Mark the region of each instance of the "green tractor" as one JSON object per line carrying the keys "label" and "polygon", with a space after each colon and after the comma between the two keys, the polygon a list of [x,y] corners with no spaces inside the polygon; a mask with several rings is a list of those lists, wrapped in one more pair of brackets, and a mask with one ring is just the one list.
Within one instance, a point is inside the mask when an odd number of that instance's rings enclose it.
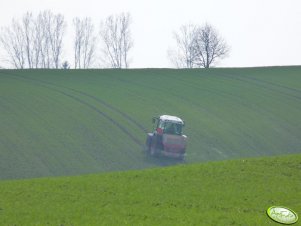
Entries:
{"label": "green tractor", "polygon": [[153,118],[154,130],[152,133],[147,133],[146,145],[146,149],[148,153],[152,156],[165,156],[169,157],[184,160],[186,153],[187,140],[187,136],[182,134],[182,132],[184,125],[184,121],[178,117],[174,116],[166,115],[161,115],[161,116]]}

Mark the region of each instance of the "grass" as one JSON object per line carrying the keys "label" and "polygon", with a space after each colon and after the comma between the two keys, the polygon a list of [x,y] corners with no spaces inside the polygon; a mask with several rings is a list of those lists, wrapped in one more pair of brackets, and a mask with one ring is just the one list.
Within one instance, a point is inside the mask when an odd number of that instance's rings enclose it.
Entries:
{"label": "grass", "polygon": [[301,194],[301,154],[283,156],[222,161],[199,164],[192,164],[153,169],[71,177],[47,178],[24,180],[0,181],[0,212],[1,226],[36,226],[53,225],[57,226],[130,225],[258,225],[280,225],[269,219],[266,213],[267,208],[274,205],[283,205],[295,210],[300,216],[301,210],[301,204],[299,198]]}
{"label": "grass", "polygon": [[266,68],[173,70],[169,69],[95,70],[0,70],[0,179],[29,178],[51,176],[72,175],[146,168],[176,164],[172,161],[151,159],[146,158],[143,152],[143,147],[146,132],[152,130],[151,117],[162,114],[170,114],[182,117],[186,122],[185,132],[189,138],[186,163],[193,163],[249,157],[277,155],[301,152],[301,67],[272,67]]}

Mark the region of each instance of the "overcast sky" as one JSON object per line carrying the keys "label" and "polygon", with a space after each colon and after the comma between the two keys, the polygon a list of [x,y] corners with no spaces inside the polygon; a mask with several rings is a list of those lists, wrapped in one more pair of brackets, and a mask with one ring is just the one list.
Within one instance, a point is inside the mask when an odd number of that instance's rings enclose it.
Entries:
{"label": "overcast sky", "polygon": [[[229,57],[221,61],[217,66],[226,67],[264,66],[279,65],[301,65],[301,0],[295,0],[193,0],[75,0],[71,1],[57,0],[0,0],[0,27],[9,26],[13,18],[21,18],[23,14],[29,11],[36,14],[43,10],[50,10],[54,13],[60,13],[64,15],[68,25],[65,46],[64,59],[72,62],[73,57],[70,53],[72,48],[72,19],[76,16],[83,17],[87,16],[92,18],[98,31],[100,22],[110,15],[128,11],[132,17],[131,29],[134,46],[130,53],[132,60],[130,68],[172,67],[167,56],[167,50],[175,45],[173,37],[173,32],[178,30],[181,25],[190,23],[202,25],[207,22],[212,25],[226,41],[231,49]],[[0,49],[0,56],[4,49]]]}

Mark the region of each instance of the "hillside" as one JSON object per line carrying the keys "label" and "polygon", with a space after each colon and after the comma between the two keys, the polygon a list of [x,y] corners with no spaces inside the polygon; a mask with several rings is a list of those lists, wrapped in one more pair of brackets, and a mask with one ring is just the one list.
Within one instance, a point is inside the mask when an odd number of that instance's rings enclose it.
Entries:
{"label": "hillside", "polygon": [[267,217],[266,210],[272,205],[284,205],[296,211],[300,217],[301,209],[301,203],[297,197],[301,197],[301,155],[292,155],[251,159],[232,160],[199,164],[192,164],[155,169],[110,173],[72,177],[49,178],[9,181],[0,181],[0,213],[1,225],[32,226],[56,225],[73,226],[126,225],[202,225],[206,226],[227,225],[280,225]]}
{"label": "hillside", "polygon": [[90,70],[0,70],[0,179],[27,178],[50,176],[72,175],[145,168],[177,164],[178,162],[162,159],[151,159],[146,157],[143,151],[143,146],[146,132],[152,130],[151,117],[161,114],[170,114],[182,117],[186,122],[185,132],[189,138],[186,163],[192,163],[248,157],[276,155],[301,152],[301,67],[273,67],[267,68],[174,70],[170,69]]}

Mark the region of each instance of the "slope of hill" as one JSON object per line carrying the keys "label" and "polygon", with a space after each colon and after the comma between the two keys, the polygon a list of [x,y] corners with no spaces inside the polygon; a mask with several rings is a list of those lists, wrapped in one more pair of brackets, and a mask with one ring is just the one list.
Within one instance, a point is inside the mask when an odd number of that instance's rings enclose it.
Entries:
{"label": "slope of hill", "polygon": [[0,213],[1,225],[31,226],[58,225],[70,226],[127,225],[202,225],[206,226],[227,225],[280,225],[268,218],[266,211],[270,206],[279,205],[287,206],[301,215],[301,204],[299,198],[301,194],[301,154],[251,159],[232,160],[199,164],[192,164],[155,169],[111,173],[71,177],[49,178],[9,181],[0,181]]}
{"label": "slope of hill", "polygon": [[268,68],[174,70],[170,69],[96,70],[0,70],[0,179],[23,178],[47,176],[73,175],[117,170],[140,169],[157,166],[174,164],[178,162],[161,159],[148,159],[143,152],[143,147],[146,132],[152,130],[151,117],[160,114],[169,114],[181,116],[186,122],[185,132],[189,138],[188,154],[186,159],[188,163],[256,156],[262,156],[301,152],[301,67],[274,67]]}

